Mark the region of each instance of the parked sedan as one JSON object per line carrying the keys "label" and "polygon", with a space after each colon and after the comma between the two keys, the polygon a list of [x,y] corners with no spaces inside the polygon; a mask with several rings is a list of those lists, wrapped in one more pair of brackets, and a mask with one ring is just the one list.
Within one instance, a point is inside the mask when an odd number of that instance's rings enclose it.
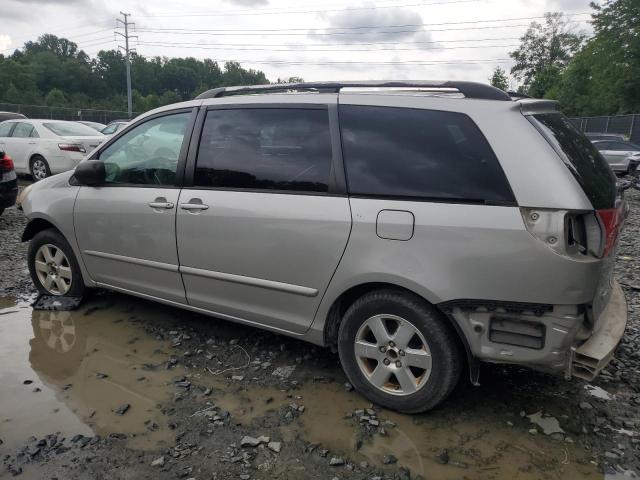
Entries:
{"label": "parked sedan", "polygon": [[78,123],[88,126],[99,132],[101,132],[106,126],[105,124],[97,122],[87,121],[78,121]]}
{"label": "parked sedan", "polygon": [[87,126],[76,122],[49,120],[8,120],[0,124],[0,151],[5,151],[14,159],[16,174],[31,174],[35,181],[43,179],[53,174],[59,173],[73,169],[86,154],[105,141],[106,137]]}
{"label": "parked sedan", "polygon": [[620,174],[631,174],[635,173],[640,162],[640,146],[628,141],[616,140],[594,140],[592,142],[604,157],[614,172]]}
{"label": "parked sedan", "polygon": [[115,121],[110,123],[105,127],[105,128],[101,130],[101,133],[108,136],[111,136],[123,129],[127,126],[129,122],[125,121]]}

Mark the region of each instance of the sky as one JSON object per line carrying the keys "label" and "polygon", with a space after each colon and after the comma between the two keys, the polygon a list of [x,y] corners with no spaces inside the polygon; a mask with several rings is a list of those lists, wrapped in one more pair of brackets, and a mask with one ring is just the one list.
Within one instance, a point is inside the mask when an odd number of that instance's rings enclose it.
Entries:
{"label": "sky", "polygon": [[122,18],[120,12],[130,13],[130,21],[135,23],[131,45],[140,55],[153,56],[211,58],[218,61],[237,60],[245,67],[263,70],[270,81],[296,76],[308,81],[334,80],[410,79],[487,81],[496,65],[508,71],[513,64],[508,54],[516,48],[528,25],[549,11],[565,12],[576,30],[589,33],[589,0],[358,0],[354,1],[270,0],[183,0],[179,2],[163,0],[0,0],[0,54],[7,54],[45,32],[70,39],[92,57],[101,49],[112,49],[124,44],[122,37],[113,32],[124,32],[116,18]]}

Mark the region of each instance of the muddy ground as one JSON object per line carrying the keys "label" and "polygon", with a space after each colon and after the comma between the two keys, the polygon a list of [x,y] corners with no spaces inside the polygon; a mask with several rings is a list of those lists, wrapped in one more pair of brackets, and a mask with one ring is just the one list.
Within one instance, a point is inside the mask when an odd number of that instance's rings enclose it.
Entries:
{"label": "muddy ground", "polygon": [[95,479],[309,479],[575,479],[628,478],[640,471],[640,193],[630,194],[631,214],[619,248],[617,273],[629,301],[630,322],[616,358],[595,382],[570,381],[513,367],[483,366],[479,388],[464,379],[443,406],[427,414],[406,416],[375,407],[350,389],[334,353],[295,340],[114,293],[94,292],[76,312],[36,312],[29,307],[34,298],[25,263],[26,246],[19,241],[25,222],[20,212],[10,208],[0,220],[0,478]]}

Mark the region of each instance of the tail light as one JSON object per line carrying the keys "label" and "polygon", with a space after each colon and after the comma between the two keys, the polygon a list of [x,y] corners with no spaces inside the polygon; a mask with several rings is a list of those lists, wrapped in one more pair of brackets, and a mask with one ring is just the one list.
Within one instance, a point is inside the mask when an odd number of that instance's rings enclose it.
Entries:
{"label": "tail light", "polygon": [[58,144],[59,149],[65,151],[75,152],[86,153],[85,147],[79,144]]}
{"label": "tail light", "polygon": [[607,256],[615,246],[624,218],[623,204],[616,208],[591,211],[580,211],[522,208],[521,212],[528,231],[536,238],[558,254],[576,259],[588,256],[600,258]]}
{"label": "tail light", "polygon": [[4,155],[0,157],[0,173],[5,173],[10,172],[14,170],[14,163],[12,159],[9,155],[5,154]]}
{"label": "tail light", "polygon": [[606,257],[615,246],[618,235],[623,222],[624,215],[622,210],[622,206],[617,208],[596,210],[596,214],[601,226],[603,239],[602,246],[602,256]]}

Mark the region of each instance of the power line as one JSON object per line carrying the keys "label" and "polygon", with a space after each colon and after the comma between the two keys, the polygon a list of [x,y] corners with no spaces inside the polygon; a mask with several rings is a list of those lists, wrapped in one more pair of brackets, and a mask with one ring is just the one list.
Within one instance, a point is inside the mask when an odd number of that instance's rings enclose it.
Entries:
{"label": "power line", "polygon": [[160,42],[150,42],[142,41],[138,45],[149,46],[154,46],[176,48],[194,48],[208,50],[245,51],[302,52],[366,52],[389,51],[414,51],[437,50],[462,49],[495,48],[506,48],[517,47],[519,44],[497,45],[484,45],[462,46],[419,48],[387,48],[365,49],[333,49],[329,48],[321,49],[301,49],[293,50],[289,49],[265,48],[260,47],[248,48],[222,47],[218,45],[180,42],[176,43]]}
{"label": "power line", "polygon": [[248,32],[238,33],[214,33],[203,31],[190,31],[174,32],[157,29],[139,29],[138,32],[149,33],[160,33],[169,34],[192,35],[215,36],[309,36],[313,37],[318,36],[339,36],[350,35],[354,36],[359,35],[383,35],[403,33],[441,32],[495,29],[527,27],[530,24],[515,24],[513,25],[498,25],[471,27],[447,28],[423,30],[422,29],[381,31],[371,32],[333,32],[325,33],[321,32],[293,33],[252,33]]}
{"label": "power line", "polygon": [[[514,59],[506,58],[495,58],[493,59],[466,59],[437,61],[419,60],[397,61],[330,61],[284,60],[262,60],[240,59],[214,59],[218,62],[233,62],[259,64],[280,65],[408,65],[447,65],[470,64],[495,63],[511,63]],[[153,58],[153,56],[145,55],[141,55],[148,58]]]}
{"label": "power line", "polygon": [[441,2],[423,2],[406,4],[390,5],[375,5],[359,7],[338,8],[332,9],[298,10],[287,10],[259,9],[241,10],[226,12],[221,12],[211,13],[210,11],[206,12],[172,13],[152,15],[136,15],[142,18],[166,18],[189,17],[208,17],[241,16],[297,14],[337,12],[386,9],[391,8],[422,7],[436,5],[447,5],[477,2],[481,0],[452,0]]}
{"label": "power line", "polygon": [[228,46],[233,47],[250,47],[254,46],[261,47],[304,47],[311,47],[342,46],[359,46],[398,45],[409,44],[413,45],[449,43],[475,42],[492,41],[513,41],[520,40],[520,37],[494,37],[492,38],[468,39],[454,39],[444,40],[422,41],[406,41],[384,42],[367,42],[331,43],[311,43],[313,44],[301,43],[292,44],[286,43],[273,44],[255,43],[251,44],[239,43],[224,43],[210,44],[222,47]]}
{"label": "power line", "polygon": [[[378,29],[437,26],[460,25],[488,23],[496,23],[516,21],[545,19],[545,16],[533,16],[531,17],[523,17],[475,20],[448,22],[426,23],[399,24],[393,25],[374,25],[342,27],[324,27],[286,28],[262,29],[199,29],[169,28],[151,27],[152,30],[182,32],[182,31],[193,32],[213,32],[217,33],[234,32],[252,33],[261,34],[264,32],[305,31],[306,32],[320,30],[326,31],[341,30],[357,30]],[[570,17],[579,16],[590,15],[589,11],[565,15]],[[143,27],[140,31],[147,30],[147,27]]]}

